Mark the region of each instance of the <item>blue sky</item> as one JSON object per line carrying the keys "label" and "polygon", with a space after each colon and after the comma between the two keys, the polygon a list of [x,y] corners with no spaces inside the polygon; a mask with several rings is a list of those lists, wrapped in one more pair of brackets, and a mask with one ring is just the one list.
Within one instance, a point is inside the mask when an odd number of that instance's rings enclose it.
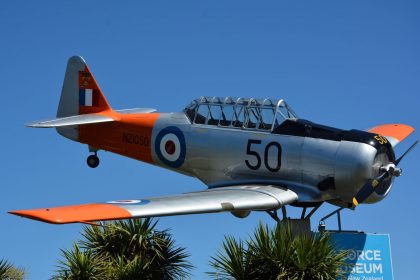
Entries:
{"label": "blue sky", "polygon": [[[0,2],[0,31],[2,59],[0,66],[2,109],[1,158],[0,255],[27,269],[30,279],[47,279],[55,268],[60,248],[68,248],[80,235],[81,225],[49,225],[5,214],[10,210],[154,196],[198,190],[205,187],[199,181],[107,152],[100,152],[101,164],[95,171],[86,166],[87,147],[60,137],[54,130],[24,128],[23,123],[55,116],[67,59],[76,53],[84,57],[113,108],[153,107],[162,112],[180,111],[192,99],[203,95],[284,98],[301,117],[317,122],[346,129],[367,129],[381,123],[405,123],[420,129],[419,106],[420,102],[420,5],[417,1],[123,1],[22,1]],[[420,244],[417,238],[420,227],[420,191],[418,179],[420,148],[416,148],[402,163],[403,176],[398,178],[389,196],[378,204],[359,207],[356,211],[343,211],[343,228],[391,234],[395,279],[408,279],[418,271]],[[229,214],[216,214],[160,218],[160,228],[170,228],[179,245],[187,247],[194,265],[194,279],[205,279],[210,257],[215,254],[226,234],[245,238],[261,220],[273,225],[267,214],[255,213],[246,219],[237,219]],[[402,154],[418,136],[416,132],[396,148],[397,154]],[[334,208],[324,205],[311,222],[316,229],[318,220]],[[289,208],[291,215],[298,215],[297,209]],[[326,226],[334,228],[336,223],[332,219]]]}

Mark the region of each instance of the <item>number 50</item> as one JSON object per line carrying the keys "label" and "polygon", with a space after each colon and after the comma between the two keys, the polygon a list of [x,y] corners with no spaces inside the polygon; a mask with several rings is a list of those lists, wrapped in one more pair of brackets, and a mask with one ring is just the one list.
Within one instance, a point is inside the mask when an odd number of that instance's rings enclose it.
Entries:
{"label": "number 50", "polygon": [[[266,145],[264,152],[264,164],[267,169],[272,172],[276,172],[280,170],[281,164],[281,159],[282,149],[280,144],[276,142],[271,142]],[[246,154],[255,157],[257,161],[255,165],[252,165],[249,160],[245,160],[247,167],[253,170],[258,170],[261,166],[261,157],[259,153],[250,149],[252,144],[257,144],[257,145],[261,144],[261,140],[255,140],[249,139],[247,145],[247,147]],[[277,162],[275,167],[270,166],[268,160],[268,154],[271,148],[276,148],[277,150],[277,156],[276,158]]]}

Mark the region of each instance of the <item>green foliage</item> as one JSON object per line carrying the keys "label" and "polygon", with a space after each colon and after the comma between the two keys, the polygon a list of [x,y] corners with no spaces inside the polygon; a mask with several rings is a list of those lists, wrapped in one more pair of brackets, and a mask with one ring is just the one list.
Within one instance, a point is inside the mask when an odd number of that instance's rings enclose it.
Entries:
{"label": "green foliage", "polygon": [[250,263],[250,258],[242,240],[237,240],[231,236],[226,236],[224,241],[222,245],[222,250],[218,252],[217,256],[214,258],[212,258],[211,265],[218,271],[216,272],[208,273],[217,279],[252,279],[254,275],[252,267]]}
{"label": "green foliage", "polygon": [[52,279],[85,280],[92,279],[90,280],[102,279],[106,278],[105,267],[105,259],[93,254],[91,251],[87,250],[82,251],[76,242],[70,250],[61,250],[64,260],[60,260],[58,267],[58,274]]}
{"label": "green foliage", "polygon": [[2,259],[1,261],[0,259],[0,279],[5,279],[5,276],[8,271],[13,266],[6,260]]}
{"label": "green foliage", "polygon": [[129,280],[132,279],[151,279],[149,271],[150,271],[150,263],[143,258],[139,257],[135,257],[131,260],[128,260],[121,256],[114,259],[113,260],[112,264],[109,269],[108,273],[109,279]]}
{"label": "green foliage", "polygon": [[152,219],[147,219],[143,220],[139,219],[135,219],[131,220],[124,220],[112,222],[105,222],[101,223],[101,226],[92,226],[84,227],[82,235],[84,240],[79,241],[84,248],[91,250],[96,254],[107,254],[113,257],[124,256],[129,259],[134,257],[138,254],[150,253],[150,250],[153,250],[152,246],[148,246],[151,242],[155,243],[160,241],[155,233],[155,227],[157,222],[152,223]]}
{"label": "green foliage", "polygon": [[64,260],[60,261],[57,274],[53,279],[176,279],[188,277],[192,265],[186,260],[189,256],[183,247],[177,247],[170,233],[166,230],[161,231],[155,230],[156,223],[149,219],[132,219],[113,222],[105,222],[97,226],[87,226],[83,228],[82,239],[70,251],[62,250]]}
{"label": "green foliage", "polygon": [[267,225],[260,224],[256,229],[253,235],[247,241],[237,240],[230,236],[225,237],[222,248],[210,262],[215,271],[208,274],[215,279],[286,279],[295,280],[318,279],[333,280],[341,275],[341,268],[347,255],[346,251],[337,253],[328,234],[300,235],[294,235],[291,226],[284,226],[277,225],[275,229],[270,230]]}
{"label": "green foliage", "polygon": [[294,245],[295,253],[293,256],[295,266],[293,270],[292,279],[337,279],[342,273],[341,269],[345,263],[345,259],[348,254],[347,250],[338,252],[333,245],[330,236],[326,233],[318,233],[313,236],[298,236]]}
{"label": "green foliage", "polygon": [[0,262],[0,279],[3,280],[21,280],[25,278],[25,273],[24,269],[15,267],[15,266],[8,262],[7,260],[1,259]]}

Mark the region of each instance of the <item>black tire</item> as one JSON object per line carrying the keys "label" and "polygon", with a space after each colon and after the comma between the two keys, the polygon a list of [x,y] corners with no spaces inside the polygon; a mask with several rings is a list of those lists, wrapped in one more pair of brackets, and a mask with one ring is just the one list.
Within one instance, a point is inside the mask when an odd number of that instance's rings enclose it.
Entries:
{"label": "black tire", "polygon": [[96,168],[99,164],[100,162],[99,158],[95,155],[91,155],[87,157],[87,165],[92,168]]}

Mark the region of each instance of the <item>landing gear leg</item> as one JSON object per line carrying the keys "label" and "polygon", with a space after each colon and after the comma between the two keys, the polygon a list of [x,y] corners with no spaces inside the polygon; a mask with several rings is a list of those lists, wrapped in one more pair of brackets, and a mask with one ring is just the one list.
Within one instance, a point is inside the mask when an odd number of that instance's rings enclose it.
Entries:
{"label": "landing gear leg", "polygon": [[96,168],[99,165],[100,161],[97,155],[97,153],[95,150],[94,154],[87,157],[87,162],[88,166],[92,168]]}

